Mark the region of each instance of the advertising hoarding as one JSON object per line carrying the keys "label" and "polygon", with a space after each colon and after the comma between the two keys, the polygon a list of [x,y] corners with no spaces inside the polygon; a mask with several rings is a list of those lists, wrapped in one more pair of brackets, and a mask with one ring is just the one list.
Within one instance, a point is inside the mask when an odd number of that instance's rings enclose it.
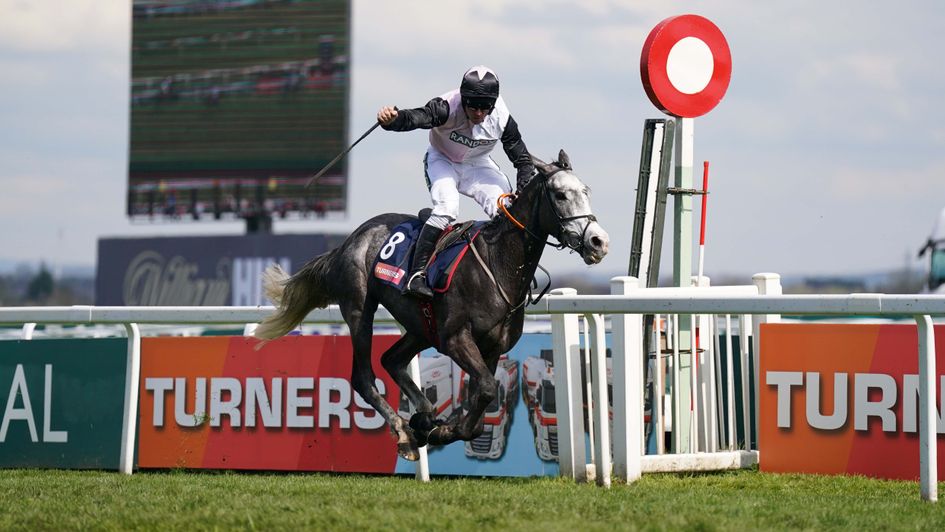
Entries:
{"label": "advertising hoarding", "polygon": [[345,239],[344,235],[326,234],[251,234],[228,236],[134,238],[105,238],[99,240],[95,292],[95,305],[221,306],[225,305],[250,306],[268,304],[262,293],[261,274],[272,263],[280,264],[287,272],[294,272],[314,257],[338,246]]}
{"label": "advertising hoarding", "polygon": [[[139,436],[139,468],[190,468],[391,473],[396,459],[396,444],[382,417],[353,391],[350,381],[352,360],[350,336],[290,336],[270,342],[256,351],[257,340],[243,337],[145,338],[142,343]],[[378,390],[397,409],[396,386],[384,371],[378,372]],[[373,363],[379,369],[379,356],[400,337],[375,335]]]}
{"label": "advertising hoarding", "polygon": [[118,469],[119,461],[125,386],[127,343],[123,338],[103,339],[59,339],[0,342],[0,466],[9,468],[34,467],[84,469]]}
{"label": "advertising hoarding", "polygon": [[[257,340],[241,337],[147,338],[143,340],[139,419],[139,466],[146,468],[190,468],[319,471],[413,474],[415,463],[398,458],[395,439],[383,419],[356,394],[350,384],[351,362],[350,336],[288,336],[254,350]],[[446,446],[428,447],[431,474],[502,476],[556,475],[558,471],[553,379],[553,369],[544,363],[550,360],[551,334],[527,334],[499,364],[499,398],[486,410],[484,434],[470,442],[455,442]],[[463,412],[468,379],[452,361],[430,349],[422,354],[422,390],[435,406],[440,419],[446,420]],[[410,412],[399,390],[380,365],[380,355],[400,337],[375,335],[373,359],[379,391],[399,414],[409,418]],[[532,398],[544,398],[540,405]]]}
{"label": "advertising hoarding", "polygon": [[[859,474],[879,478],[915,480],[919,477],[918,401],[918,345],[916,325],[882,324],[764,324],[761,331],[759,468],[763,471],[832,474]],[[942,376],[945,371],[945,326],[935,326],[937,374],[935,380],[939,390],[943,390]],[[945,451],[940,397],[934,397],[939,412],[937,424],[939,456]],[[945,475],[945,463],[939,461],[939,476]]]}

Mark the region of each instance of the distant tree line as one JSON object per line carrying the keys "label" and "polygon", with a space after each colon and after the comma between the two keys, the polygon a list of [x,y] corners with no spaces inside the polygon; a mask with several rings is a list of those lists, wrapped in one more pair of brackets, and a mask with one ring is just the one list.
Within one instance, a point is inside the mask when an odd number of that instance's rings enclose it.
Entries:
{"label": "distant tree line", "polygon": [[93,304],[94,296],[94,277],[68,277],[56,278],[45,263],[41,263],[38,269],[34,269],[27,267],[20,267],[14,272],[7,274],[0,274],[0,306],[54,306],[87,305]]}

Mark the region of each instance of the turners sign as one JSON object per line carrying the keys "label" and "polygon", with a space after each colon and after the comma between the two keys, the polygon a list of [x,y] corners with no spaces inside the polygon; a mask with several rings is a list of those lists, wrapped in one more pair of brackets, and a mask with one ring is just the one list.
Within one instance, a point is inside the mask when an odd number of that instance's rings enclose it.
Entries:
{"label": "turners sign", "polygon": [[[915,325],[833,324],[771,324],[762,326],[760,373],[760,466],[763,471],[860,474],[875,477],[913,480],[919,477],[917,334]],[[936,382],[939,390],[943,389],[942,371],[945,366],[945,327],[935,327],[938,371]],[[945,451],[942,434],[945,430],[939,405],[937,421],[939,456]],[[943,462],[939,462],[939,477],[944,473]]]}

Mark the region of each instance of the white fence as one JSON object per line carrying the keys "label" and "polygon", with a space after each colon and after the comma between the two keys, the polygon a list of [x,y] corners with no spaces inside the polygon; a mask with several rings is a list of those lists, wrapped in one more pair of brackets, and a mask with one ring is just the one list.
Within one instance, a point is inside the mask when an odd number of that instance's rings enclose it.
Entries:
{"label": "white fence", "polygon": [[[711,442],[718,441],[713,432],[711,398],[719,393],[709,381],[691,383],[692,391],[704,408],[697,411],[691,434],[697,435],[696,452],[643,456],[643,363],[642,318],[644,314],[710,316],[750,315],[755,342],[759,325],[780,315],[880,316],[894,318],[913,317],[918,325],[919,389],[920,489],[923,500],[937,500],[937,460],[935,442],[935,358],[931,316],[945,316],[945,296],[862,294],[838,295],[781,295],[776,276],[760,274],[752,286],[687,289],[639,289],[634,278],[615,278],[612,284],[615,295],[582,296],[560,289],[529,310],[530,315],[552,315],[561,474],[586,479],[583,421],[580,387],[581,350],[576,317],[585,316],[591,357],[592,400],[595,405],[608,405],[603,317],[610,316],[612,331],[612,358],[614,448],[611,452],[609,409],[595,408],[593,460],[598,484],[609,486],[612,468],[618,477],[629,483],[648,471],[715,469],[746,466],[758,462],[757,450],[731,448],[732,439],[726,439],[729,449],[718,451]],[[123,324],[128,334],[128,366],[120,471],[132,472],[140,363],[140,324],[255,324],[273,311],[270,307],[109,307],[77,306],[0,308],[0,324]],[[305,323],[343,323],[340,313],[336,307],[311,312]],[[428,477],[424,452],[417,470],[420,478]],[[389,314],[381,308],[376,323],[393,323]],[[714,364],[708,349],[697,363]],[[758,390],[758,372],[756,363],[752,386]]]}
{"label": "white fence", "polygon": [[[731,316],[685,315],[674,311],[656,315],[653,329],[644,332],[641,315],[611,315],[613,354],[608,368],[603,357],[604,316],[594,313],[584,313],[586,345],[591,347],[590,383],[581,383],[576,369],[583,361],[567,357],[568,346],[577,353],[578,314],[565,314],[554,317],[556,385],[559,422],[559,456],[563,473],[581,481],[586,480],[590,470],[602,485],[609,486],[611,466],[623,480],[631,481],[642,472],[712,470],[747,467],[757,463],[759,454],[748,447],[752,426],[758,424],[748,416],[751,410],[748,400],[744,400],[741,412],[735,413],[735,382]],[[637,280],[630,277],[615,277],[611,283],[612,293],[626,297],[687,298],[694,296],[723,298],[764,294],[779,296],[781,289],[777,274],[758,274],[751,285],[710,287],[707,278],[693,279],[693,287],[639,288]],[[748,398],[755,379],[747,374],[749,351],[746,338],[757,339],[760,324],[779,320],[778,315],[743,315],[737,317],[741,338],[739,356],[742,369],[739,386],[742,398]],[[654,453],[644,454],[643,397],[645,388],[652,390],[651,407]],[[576,387],[590,385],[588,427],[584,427],[584,416],[576,415],[584,406]],[[702,333],[690,342],[679,334],[679,321],[692,319],[690,331]],[[736,449],[736,416],[741,418],[746,438],[744,449]],[[726,361],[723,369],[717,319],[724,319]],[[586,455],[583,435],[586,430],[590,434],[592,467],[585,467]],[[664,425],[671,427],[671,455],[663,448]],[[557,290],[554,295],[583,299],[572,290]],[[642,373],[648,363],[653,385],[644,385]],[[651,334],[650,351],[644,355],[644,334]],[[607,385],[612,385],[610,408],[601,408],[608,402]],[[663,391],[666,387],[670,392],[665,410]],[[634,385],[621,380],[623,375],[631,375]],[[640,441],[631,445],[628,440],[632,436]],[[643,455],[638,464],[632,463],[637,455]],[[660,333],[660,323],[665,324],[665,333]],[[665,367],[669,370],[665,379],[662,374]],[[608,434],[612,426],[616,434]]]}
{"label": "white fence", "polygon": [[[642,316],[646,314],[717,315],[752,315],[756,358],[757,352],[758,326],[781,315],[874,316],[893,318],[913,318],[918,326],[919,393],[920,490],[923,500],[937,501],[937,476],[934,337],[931,316],[945,316],[945,296],[864,294],[836,295],[785,295],[765,293],[778,276],[759,274],[754,277],[758,294],[723,295],[704,288],[665,293],[650,289],[639,289],[635,278],[617,278],[611,283],[615,295],[581,295],[559,291],[543,303],[542,311],[553,315],[559,434],[559,458],[563,474],[585,479],[582,420],[580,414],[580,374],[577,368],[580,347],[575,316],[583,315],[589,325],[593,390],[592,398],[596,405],[607,405],[607,391],[603,317],[610,314],[612,320],[613,438],[614,448],[611,454],[607,408],[595,408],[595,470],[598,484],[609,487],[612,467],[617,477],[631,483],[645,471],[713,469],[728,467],[742,467],[757,461],[757,451],[743,450],[708,453],[686,453],[658,456],[644,455],[642,446],[643,416],[642,393],[643,385]],[[758,365],[754,364],[753,386],[758,394]]]}

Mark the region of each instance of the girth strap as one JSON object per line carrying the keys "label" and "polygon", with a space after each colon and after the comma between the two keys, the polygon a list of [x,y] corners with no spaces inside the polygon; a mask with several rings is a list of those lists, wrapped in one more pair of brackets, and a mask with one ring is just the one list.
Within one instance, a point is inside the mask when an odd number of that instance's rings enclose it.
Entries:
{"label": "girth strap", "polygon": [[434,348],[440,349],[439,340],[436,324],[436,320],[433,310],[432,302],[427,300],[422,300],[417,304],[419,305],[424,326],[424,331]]}

